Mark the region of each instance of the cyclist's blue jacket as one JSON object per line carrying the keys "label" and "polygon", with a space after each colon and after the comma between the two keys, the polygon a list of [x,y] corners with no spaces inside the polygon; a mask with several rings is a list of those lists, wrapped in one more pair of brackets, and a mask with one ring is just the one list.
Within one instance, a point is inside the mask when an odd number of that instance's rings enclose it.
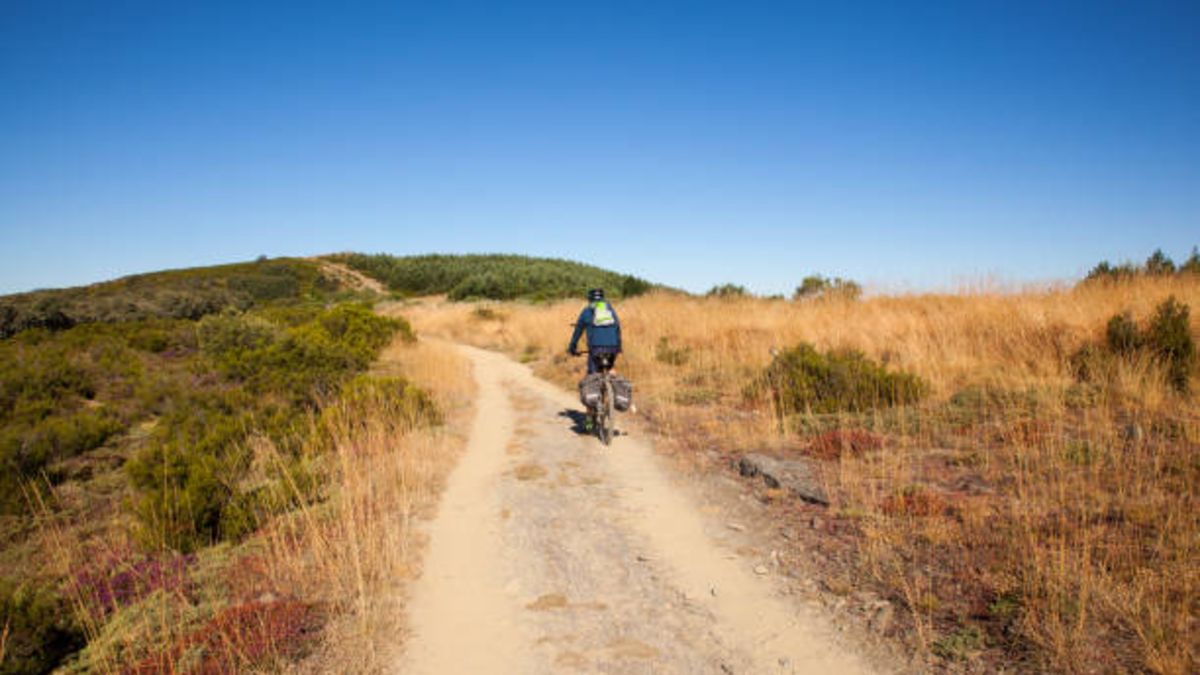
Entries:
{"label": "cyclist's blue jacket", "polygon": [[590,303],[581,311],[567,350],[575,353],[580,336],[586,331],[588,350],[598,352],[621,353],[622,347],[620,322],[612,305],[607,300]]}

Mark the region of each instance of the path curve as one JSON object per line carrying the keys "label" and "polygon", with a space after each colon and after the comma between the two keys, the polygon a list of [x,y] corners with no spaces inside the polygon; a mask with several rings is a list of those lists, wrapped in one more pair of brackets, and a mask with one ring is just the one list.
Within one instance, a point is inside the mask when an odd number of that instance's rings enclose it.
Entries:
{"label": "path curve", "polygon": [[868,673],[863,660],[839,646],[833,631],[810,609],[778,596],[773,582],[713,536],[717,524],[707,522],[683,490],[672,484],[660,461],[637,435],[619,435],[609,449],[571,429],[580,407],[574,397],[533,376],[529,369],[493,352],[461,347],[472,363],[479,388],[478,411],[465,454],[451,476],[437,516],[429,528],[430,546],[408,609],[411,635],[397,673]]}

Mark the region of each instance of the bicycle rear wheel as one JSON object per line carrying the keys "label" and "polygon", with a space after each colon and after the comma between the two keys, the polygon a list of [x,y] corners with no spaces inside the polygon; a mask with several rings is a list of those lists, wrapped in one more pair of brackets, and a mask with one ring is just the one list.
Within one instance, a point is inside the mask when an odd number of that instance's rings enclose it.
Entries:
{"label": "bicycle rear wheel", "polygon": [[614,412],[613,408],[614,394],[612,385],[610,380],[606,376],[605,380],[597,423],[597,431],[601,441],[605,446],[610,445],[614,432]]}

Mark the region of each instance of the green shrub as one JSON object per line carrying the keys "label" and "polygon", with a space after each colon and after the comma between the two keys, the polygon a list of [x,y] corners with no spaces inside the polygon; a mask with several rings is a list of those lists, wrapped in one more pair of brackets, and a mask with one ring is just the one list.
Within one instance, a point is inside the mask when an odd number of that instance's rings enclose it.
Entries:
{"label": "green shrub", "polygon": [[1068,367],[1072,375],[1081,383],[1096,383],[1109,381],[1113,376],[1115,372],[1112,352],[1099,346],[1091,344],[1084,344],[1069,357]]}
{"label": "green shrub", "polygon": [[1068,368],[1079,381],[1096,383],[1110,380],[1116,371],[1114,359],[1131,357],[1142,354],[1148,355],[1165,368],[1169,385],[1183,394],[1190,389],[1190,380],[1197,365],[1196,348],[1189,321],[1189,307],[1172,296],[1158,305],[1146,328],[1142,331],[1128,312],[1115,315],[1107,322],[1103,347],[1084,344],[1069,358]]}
{"label": "green shrub", "polygon": [[1090,270],[1085,278],[1084,282],[1115,282],[1122,281],[1134,278],[1140,274],[1141,270],[1137,266],[1130,262],[1123,263],[1119,265],[1114,265],[1106,261],[1102,261]]}
{"label": "green shrub", "polygon": [[1142,276],[1167,276],[1200,273],[1200,250],[1193,246],[1192,255],[1182,264],[1178,266],[1160,249],[1156,249],[1141,266],[1130,262],[1114,265],[1104,260],[1091,269],[1083,281],[1088,282],[1118,282],[1132,279]]}
{"label": "green shrub", "polygon": [[221,527],[222,513],[234,496],[234,481],[246,468],[250,459],[243,442],[254,428],[253,410],[255,403],[251,395],[232,393],[193,394],[178,402],[173,410],[161,419],[152,438],[124,467],[137,494],[132,506],[141,526],[141,538],[148,544],[163,544],[179,550],[189,551],[218,540],[227,534]]}
{"label": "green shrub", "polygon": [[747,297],[750,295],[747,289],[743,286],[731,283],[716,285],[706,292],[706,297],[727,298],[732,298]]}
{"label": "green shrub", "polygon": [[1145,273],[1154,276],[1168,276],[1174,274],[1176,270],[1175,264],[1169,257],[1165,255],[1161,249],[1156,249],[1147,260],[1144,267]]}
{"label": "green shrub", "polygon": [[378,352],[399,332],[407,341],[416,340],[410,327],[404,320],[381,317],[362,305],[345,303],[323,311],[274,314],[301,321],[282,329],[261,315],[247,314],[227,314],[207,317],[199,323],[198,334],[201,347],[219,372],[258,391],[286,392],[295,400],[316,403],[320,398],[334,393],[341,379],[368,366]]}
{"label": "green shrub", "polygon": [[322,411],[321,427],[326,436],[325,440],[331,442],[337,434],[353,434],[355,430],[364,428],[368,419],[383,420],[395,434],[420,427],[441,424],[442,416],[436,405],[426,392],[400,377],[384,377],[360,375],[346,383],[336,404],[327,407]]}
{"label": "green shrub", "polygon": [[68,656],[84,646],[84,634],[72,617],[72,613],[66,603],[50,589],[2,580],[0,584],[0,629],[3,633],[3,658],[0,662],[0,675],[14,675],[30,673],[47,673],[53,670]]}
{"label": "green shrub", "polygon": [[1122,355],[1132,354],[1142,347],[1142,337],[1134,320],[1128,311],[1111,317],[1106,326],[1105,339],[1106,346],[1111,352]]}
{"label": "green shrub", "polygon": [[50,417],[33,426],[23,441],[23,449],[37,466],[78,455],[100,446],[110,437],[124,429],[124,424],[110,412],[86,410],[70,414]]}
{"label": "green shrub", "polygon": [[768,394],[782,414],[806,411],[819,413],[854,412],[909,403],[918,400],[927,390],[927,386],[917,375],[900,372],[890,372],[858,351],[848,350],[820,353],[812,345],[802,343],[778,354],[760,377],[752,384],[748,393],[752,395]]}
{"label": "green shrub", "polygon": [[[356,374],[368,368],[381,349],[398,334],[409,340],[415,339],[406,321],[378,316],[362,304],[345,303],[326,309],[306,307],[211,315],[198,322],[196,333],[202,357],[199,368],[221,374],[224,381],[208,389],[168,393],[157,429],[145,447],[125,467],[137,495],[133,505],[145,542],[161,542],[180,550],[192,550],[218,540],[236,539],[253,530],[263,504],[281,504],[280,491],[270,483],[249,488],[238,484],[253,460],[246,446],[251,435],[265,436],[285,455],[295,454],[307,429],[307,413],[345,396],[366,396]],[[389,401],[389,409],[405,419],[430,415],[420,392],[401,387]]]}
{"label": "green shrub", "polygon": [[1187,260],[1180,266],[1179,271],[1180,274],[1195,274],[1200,275],[1200,248],[1196,247],[1193,247],[1191,254]]}
{"label": "green shrub", "polygon": [[0,512],[20,513],[25,507],[22,485],[36,479],[54,463],[93,450],[126,428],[127,422],[121,410],[94,400],[101,390],[125,390],[130,378],[139,376],[138,366],[127,363],[129,350],[120,340],[84,327],[78,327],[56,334],[43,330],[28,331],[17,339],[0,342]]}
{"label": "green shrub", "polygon": [[627,275],[621,278],[618,288],[619,296],[625,298],[629,298],[644,294],[650,291],[654,287],[651,283],[643,279],[631,275]]}
{"label": "green shrub", "polygon": [[930,647],[932,653],[940,658],[950,660],[965,660],[973,653],[982,649],[985,645],[984,633],[976,625],[970,625],[959,628],[951,633],[943,635],[933,642]]}
{"label": "green shrub", "polygon": [[282,332],[276,325],[262,318],[250,315],[230,313],[205,317],[197,325],[197,342],[202,352],[212,359],[222,373],[229,377],[240,379],[247,379],[264,366],[264,353],[277,342]]}
{"label": "green shrub", "polygon": [[801,285],[796,288],[793,296],[794,300],[817,299],[829,299],[836,298],[848,300],[856,300],[862,295],[862,288],[858,283],[837,277],[827,278],[820,275],[811,275],[803,279]]}
{"label": "green shrub", "polygon": [[1144,335],[1145,346],[1166,366],[1169,384],[1178,391],[1185,392],[1189,389],[1190,379],[1197,363],[1196,346],[1191,332],[1189,318],[1189,307],[1172,296],[1157,307]]}
{"label": "green shrub", "polygon": [[612,297],[632,297],[649,291],[654,286],[642,279],[571,261],[512,255],[432,255],[405,257],[378,255],[346,254],[331,257],[386,284],[391,291],[404,295],[427,295],[445,293],[452,300],[492,299],[497,300],[525,299],[530,300],[545,300],[568,297],[581,297],[588,288],[605,288]]}
{"label": "green shrub", "polygon": [[[193,320],[160,319],[84,324],[58,332],[41,329],[26,330],[0,344],[0,511],[19,513],[25,508],[24,490],[48,471],[51,482],[59,478],[58,462],[99,447],[134,424],[155,419],[152,427],[139,424],[138,448],[124,465],[133,493],[129,502],[144,542],[189,551],[221,539],[236,539],[253,530],[264,507],[286,504],[283,475],[257,476],[252,485],[243,483],[254,462],[249,447],[251,437],[263,436],[279,449],[285,466],[299,465],[299,451],[312,431],[311,417],[340,396],[347,382],[369,367],[378,354],[395,336],[415,340],[408,322],[376,315],[364,304],[344,303],[325,308],[315,303],[291,303],[241,311],[231,308]],[[432,403],[417,390],[400,386],[388,403],[401,420],[433,419]],[[231,286],[259,298],[293,292],[297,277],[286,271]],[[209,277],[195,277],[183,273],[185,282],[203,290],[214,283]],[[139,291],[144,282],[135,278],[120,283]],[[299,473],[288,480],[312,483]],[[353,384],[351,393],[366,385]]]}
{"label": "green shrub", "polygon": [[672,346],[668,338],[664,336],[659,339],[655,349],[655,359],[659,362],[674,366],[679,366],[684,364],[690,359],[690,349],[686,347],[676,347]]}

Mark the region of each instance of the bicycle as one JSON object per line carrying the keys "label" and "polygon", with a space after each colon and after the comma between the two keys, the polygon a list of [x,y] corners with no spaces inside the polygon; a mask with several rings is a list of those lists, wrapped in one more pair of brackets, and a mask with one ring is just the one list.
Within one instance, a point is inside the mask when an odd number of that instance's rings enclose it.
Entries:
{"label": "bicycle", "polygon": [[[595,420],[595,430],[600,441],[606,446],[610,445],[612,438],[615,434],[614,421],[614,405],[615,393],[611,371],[615,360],[615,354],[602,353],[596,355],[597,374],[602,375],[601,398],[599,403],[594,410],[589,408],[589,413]],[[579,354],[587,354],[590,352],[584,351]]]}

